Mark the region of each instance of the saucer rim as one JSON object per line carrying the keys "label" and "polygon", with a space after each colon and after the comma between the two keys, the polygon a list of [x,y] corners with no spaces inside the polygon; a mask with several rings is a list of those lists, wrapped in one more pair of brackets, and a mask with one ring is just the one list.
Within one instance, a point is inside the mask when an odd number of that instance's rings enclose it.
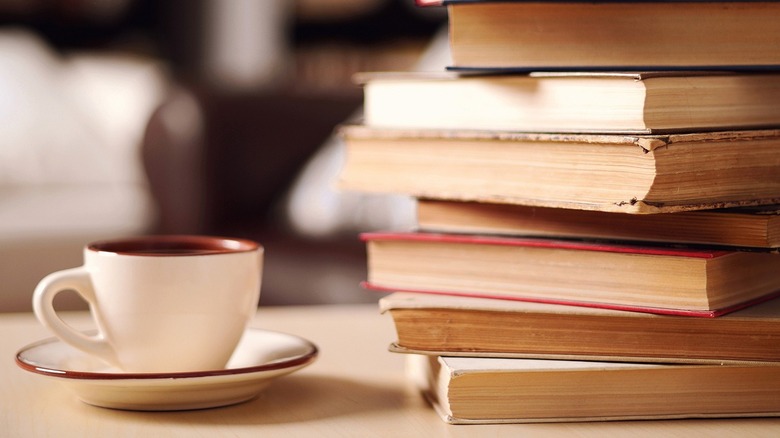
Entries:
{"label": "saucer rim", "polygon": [[44,346],[49,344],[62,343],[60,339],[53,337],[46,338],[27,345],[18,350],[15,356],[15,362],[21,369],[36,374],[51,377],[74,380],[130,380],[191,379],[209,377],[239,375],[281,370],[303,366],[313,362],[319,354],[319,349],[316,344],[302,337],[278,331],[255,328],[247,328],[247,331],[270,333],[294,338],[307,347],[305,353],[253,366],[236,368],[228,368],[211,370],[155,373],[151,372],[146,373],[130,372],[110,372],[67,370],[33,364],[23,359],[24,353],[32,349]]}

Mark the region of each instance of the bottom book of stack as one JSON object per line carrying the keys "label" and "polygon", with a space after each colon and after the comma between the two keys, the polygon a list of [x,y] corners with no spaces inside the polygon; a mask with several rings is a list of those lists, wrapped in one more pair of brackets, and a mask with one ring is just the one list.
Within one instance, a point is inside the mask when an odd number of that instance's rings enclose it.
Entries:
{"label": "bottom book of stack", "polygon": [[726,417],[776,416],[780,413],[780,365],[705,365],[630,363],[512,358],[459,357],[409,355],[407,363],[410,377],[420,388],[446,422],[456,424],[587,421]]}
{"label": "bottom book of stack", "polygon": [[420,388],[446,422],[456,424],[593,421],[655,419],[779,416],[780,408],[780,299],[774,299],[718,318],[699,318],[478,298],[412,293],[394,293],[380,299],[381,310],[392,315],[398,337],[390,351],[407,353],[409,378]]}

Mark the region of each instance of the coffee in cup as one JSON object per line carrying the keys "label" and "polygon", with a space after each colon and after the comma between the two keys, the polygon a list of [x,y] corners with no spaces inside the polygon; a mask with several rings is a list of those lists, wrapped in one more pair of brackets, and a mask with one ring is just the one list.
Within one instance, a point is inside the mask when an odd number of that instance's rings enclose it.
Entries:
{"label": "coffee in cup", "polygon": [[[219,369],[225,366],[257,308],[262,274],[263,247],[251,240],[204,236],[175,236],[150,236],[94,242],[84,247],[84,266],[48,274],[36,287],[33,297],[34,312],[40,321],[64,342],[101,359],[125,372],[160,373],[198,371]],[[54,297],[63,290],[74,290],[86,300],[97,327],[97,336],[88,336],[66,324],[54,310]]]}

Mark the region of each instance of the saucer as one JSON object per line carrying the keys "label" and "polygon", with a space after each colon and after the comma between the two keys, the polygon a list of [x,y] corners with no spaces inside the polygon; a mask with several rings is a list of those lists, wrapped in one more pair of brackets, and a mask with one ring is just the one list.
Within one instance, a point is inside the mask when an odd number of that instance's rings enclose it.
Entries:
{"label": "saucer", "polygon": [[124,373],[54,338],[46,339],[26,346],[17,353],[16,364],[26,371],[60,381],[71,390],[85,403],[101,407],[130,410],[158,411],[200,409],[236,404],[253,398],[276,378],[296,371],[312,363],[317,357],[318,349],[312,342],[296,336],[278,332],[249,328],[245,333],[225,369],[191,372],[167,373]]}

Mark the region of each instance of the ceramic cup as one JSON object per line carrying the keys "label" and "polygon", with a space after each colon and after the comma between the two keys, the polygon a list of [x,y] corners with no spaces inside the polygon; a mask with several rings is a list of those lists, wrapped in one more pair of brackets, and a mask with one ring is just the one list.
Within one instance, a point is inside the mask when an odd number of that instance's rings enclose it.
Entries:
{"label": "ceramic cup", "polygon": [[[90,243],[84,249],[84,266],[48,274],[36,287],[33,297],[33,308],[38,319],[62,341],[103,360],[125,372],[183,372],[221,369],[225,366],[257,308],[262,274],[263,247],[249,240],[201,236],[149,236]],[[98,330],[97,336],[88,336],[67,325],[57,314],[53,306],[54,297],[63,290],[74,290],[87,301]]]}

